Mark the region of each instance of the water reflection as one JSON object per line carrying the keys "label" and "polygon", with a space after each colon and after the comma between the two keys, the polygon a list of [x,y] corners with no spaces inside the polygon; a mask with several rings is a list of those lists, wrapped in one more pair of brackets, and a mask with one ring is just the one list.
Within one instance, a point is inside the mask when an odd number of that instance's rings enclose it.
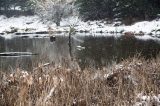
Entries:
{"label": "water reflection", "polygon": [[146,58],[149,58],[154,57],[159,53],[160,49],[160,45],[158,41],[152,40],[148,40],[144,41],[133,37],[126,37],[124,36],[116,38],[117,37],[104,37],[82,36],[75,36],[71,38],[69,43],[69,38],[65,36],[57,36],[55,41],[54,42],[50,42],[50,38],[21,38],[19,37],[11,39],[6,40],[2,38],[0,38],[0,52],[30,52],[38,54],[38,55],[34,56],[30,56],[8,57],[0,57],[0,66],[1,70],[9,70],[13,68],[19,67],[27,70],[31,70],[33,66],[37,65],[40,62],[53,62],[57,64],[61,64],[62,63],[66,60],[70,60],[71,57],[77,60],[81,68],[90,67],[92,67],[91,66],[96,68],[106,66],[111,64],[114,62],[119,62],[123,59],[134,56],[135,54],[139,53]]}
{"label": "water reflection", "polygon": [[141,56],[143,56],[147,59],[151,58],[152,57],[156,57],[160,50],[160,46],[158,42],[159,41],[150,40],[146,40],[146,41],[138,39],[137,39],[134,37],[127,37],[123,36],[118,38],[112,37],[85,37],[84,41],[85,42],[80,45],[84,47],[87,49],[82,50],[77,52],[77,56],[79,59],[79,63],[83,68],[88,67],[90,67],[90,65],[94,66],[96,68],[105,66],[114,62],[119,62],[126,58],[135,56],[137,54],[141,54]]}

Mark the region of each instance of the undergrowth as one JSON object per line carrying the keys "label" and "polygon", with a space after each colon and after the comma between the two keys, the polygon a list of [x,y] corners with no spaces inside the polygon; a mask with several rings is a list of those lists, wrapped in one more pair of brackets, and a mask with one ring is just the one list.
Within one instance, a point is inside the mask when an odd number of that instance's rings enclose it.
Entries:
{"label": "undergrowth", "polygon": [[31,71],[22,70],[18,68],[12,73],[7,73],[0,71],[0,106],[159,106],[160,104],[160,60],[159,58],[147,61],[143,59],[131,58],[124,61],[109,68],[105,68],[99,69],[89,68],[82,70],[75,68],[61,67],[50,64],[40,66]]}

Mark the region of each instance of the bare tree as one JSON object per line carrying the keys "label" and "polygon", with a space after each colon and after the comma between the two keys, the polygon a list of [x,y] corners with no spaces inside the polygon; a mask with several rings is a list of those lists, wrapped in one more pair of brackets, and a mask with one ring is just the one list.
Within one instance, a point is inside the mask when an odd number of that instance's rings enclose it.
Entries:
{"label": "bare tree", "polygon": [[74,2],[71,0],[70,1],[66,0],[36,0],[36,4],[35,13],[39,16],[44,20],[56,23],[57,26],[60,26],[60,21],[61,23],[62,18],[65,18],[73,14]]}

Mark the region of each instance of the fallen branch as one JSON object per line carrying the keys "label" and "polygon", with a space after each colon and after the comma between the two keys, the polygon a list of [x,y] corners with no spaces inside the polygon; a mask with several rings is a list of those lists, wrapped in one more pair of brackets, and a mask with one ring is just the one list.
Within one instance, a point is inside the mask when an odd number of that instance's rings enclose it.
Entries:
{"label": "fallen branch", "polygon": [[44,63],[46,64],[43,64],[33,69],[33,71],[37,70],[41,68],[46,67],[52,64],[48,63]]}

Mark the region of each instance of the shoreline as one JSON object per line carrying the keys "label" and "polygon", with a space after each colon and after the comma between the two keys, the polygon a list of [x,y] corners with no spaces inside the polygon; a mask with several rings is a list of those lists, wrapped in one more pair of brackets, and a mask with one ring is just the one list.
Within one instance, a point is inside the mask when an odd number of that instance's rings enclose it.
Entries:
{"label": "shoreline", "polygon": [[[76,17],[72,17],[65,19],[64,18],[61,22],[61,26],[57,27],[53,22],[52,24],[47,22],[45,23],[40,20],[38,16],[25,16],[6,18],[6,17],[1,15],[0,18],[0,36],[3,37],[8,38],[6,37],[10,34],[18,35],[16,36],[35,34],[41,35],[46,34],[50,34],[50,31],[52,34],[56,34],[69,33],[70,27],[70,26],[74,26],[75,32],[78,33],[82,34],[99,35],[117,35],[136,36],[150,36],[154,38],[159,38],[160,36],[160,19],[155,20],[148,22],[150,21],[146,21],[138,22],[130,26],[121,25],[117,24],[121,22],[114,22],[111,24],[106,24],[109,22],[105,21],[90,21],[84,22],[79,19]],[[51,29],[48,28],[50,27]]]}

